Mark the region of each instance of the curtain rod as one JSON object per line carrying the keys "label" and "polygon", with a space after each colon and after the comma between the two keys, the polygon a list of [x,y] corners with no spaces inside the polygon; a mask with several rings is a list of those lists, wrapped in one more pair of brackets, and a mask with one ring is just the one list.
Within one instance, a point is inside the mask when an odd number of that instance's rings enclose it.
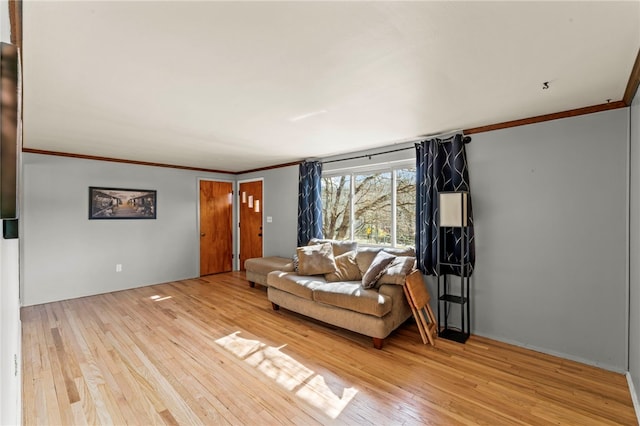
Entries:
{"label": "curtain rod", "polygon": [[[403,151],[416,148],[413,146],[408,147],[402,148],[375,153],[356,156],[345,158],[326,161],[321,162],[322,164],[326,164],[350,160],[365,158],[370,158],[374,156],[392,153]],[[417,143],[430,139],[437,139],[437,135],[432,136],[427,136],[420,138],[415,139],[412,141],[406,141],[406,143],[412,142]],[[452,141],[455,135],[451,136],[441,140],[442,143],[448,143]],[[466,144],[471,141],[471,137],[463,135],[463,143]]]}
{"label": "curtain rod", "polygon": [[369,158],[369,159],[374,156],[403,151],[411,149],[416,149],[412,146],[408,146],[410,147],[401,148],[377,153],[368,154],[340,159],[331,160],[327,161],[323,161],[322,164],[325,164],[337,162],[350,160],[364,158]]}
{"label": "curtain rod", "polygon": [[[453,141],[453,138],[457,135],[452,135],[445,138],[441,139],[440,138],[440,142],[445,143],[449,143]],[[462,143],[467,144],[471,142],[471,137],[466,135],[462,134]],[[424,140],[433,139],[439,139],[439,138],[436,134],[436,136],[420,139],[420,141]],[[416,143],[418,142],[417,140]]]}

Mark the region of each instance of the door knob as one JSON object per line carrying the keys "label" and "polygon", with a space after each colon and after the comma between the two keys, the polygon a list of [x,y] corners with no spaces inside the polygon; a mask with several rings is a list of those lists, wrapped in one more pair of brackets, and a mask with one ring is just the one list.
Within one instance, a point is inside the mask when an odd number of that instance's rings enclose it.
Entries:
{"label": "door knob", "polygon": [[261,237],[262,237],[262,233],[259,233],[258,236]]}
{"label": "door knob", "polygon": [[200,236],[203,237],[205,236],[205,233],[200,233]]}

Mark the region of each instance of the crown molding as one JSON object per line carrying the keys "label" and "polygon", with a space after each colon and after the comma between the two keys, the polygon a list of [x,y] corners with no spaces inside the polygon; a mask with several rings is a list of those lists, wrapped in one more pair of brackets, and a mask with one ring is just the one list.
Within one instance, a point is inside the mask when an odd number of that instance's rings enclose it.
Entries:
{"label": "crown molding", "polygon": [[625,102],[626,106],[630,106],[637,92],[638,88],[640,84],[640,48],[636,57],[636,59],[630,75],[626,89],[624,94],[623,101]]}
{"label": "crown molding", "polygon": [[80,154],[62,152],[43,150],[27,148],[23,148],[21,152],[47,155],[83,159],[121,163],[146,166],[170,168],[184,170],[207,172],[213,173],[230,174],[234,175],[238,173],[234,172],[212,169],[200,168],[158,163],[114,158]]}
{"label": "crown molding", "polygon": [[473,134],[521,126],[554,120],[572,117],[604,111],[622,108],[629,106],[623,101],[619,101],[601,104],[554,113],[510,121],[483,126],[463,130],[465,134]]}

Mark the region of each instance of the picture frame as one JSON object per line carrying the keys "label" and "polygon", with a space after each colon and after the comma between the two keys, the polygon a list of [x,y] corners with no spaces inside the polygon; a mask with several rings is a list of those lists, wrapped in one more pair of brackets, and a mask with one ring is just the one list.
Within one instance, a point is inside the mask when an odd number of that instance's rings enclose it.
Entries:
{"label": "picture frame", "polygon": [[111,219],[156,219],[157,211],[157,190],[98,187],[91,186],[89,189],[89,220],[100,219],[98,220]]}

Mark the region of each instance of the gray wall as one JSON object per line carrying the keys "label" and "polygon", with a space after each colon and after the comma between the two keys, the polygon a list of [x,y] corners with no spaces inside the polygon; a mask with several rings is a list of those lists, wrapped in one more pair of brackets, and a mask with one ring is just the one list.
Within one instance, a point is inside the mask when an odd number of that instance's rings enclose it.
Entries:
{"label": "gray wall", "polygon": [[[23,216],[22,298],[24,306],[194,277],[199,275],[198,198],[198,178],[217,178],[221,180],[235,180],[233,175],[205,173],[173,169],[32,154],[24,154],[23,159],[24,190],[23,195]],[[88,220],[88,186],[151,189],[157,190],[157,220]],[[122,272],[115,272],[117,263],[124,265]]]}
{"label": "gray wall", "polygon": [[[259,179],[263,177],[263,228],[264,256],[272,256],[291,257],[295,252],[297,240],[297,211],[299,166],[291,166],[257,172],[248,173],[236,176],[238,181]],[[267,222],[268,217],[272,217],[272,223]]]}
{"label": "gray wall", "polygon": [[[601,366],[616,371],[626,371],[627,361],[627,225],[628,141],[629,112],[628,108],[475,135],[468,149],[477,234],[477,267],[472,281],[474,333]],[[24,291],[25,305],[197,276],[197,177],[211,177],[193,172],[29,154],[24,159],[25,178]],[[293,166],[239,175],[236,180],[264,179],[264,217],[272,216],[273,222],[264,224],[265,255],[289,256],[295,251],[296,239],[298,166]],[[158,221],[87,221],[87,187],[91,185],[158,188]],[[115,273],[116,262],[124,265],[123,273]]]}
{"label": "gray wall", "polygon": [[629,331],[629,364],[628,368],[636,393],[640,391],[640,96],[637,92],[630,110],[631,119],[630,144],[630,262],[630,301],[629,308],[630,312]]}
{"label": "gray wall", "polygon": [[627,364],[626,274],[627,262],[627,180],[628,108],[474,135],[468,150],[477,239],[477,264],[472,283],[473,301],[473,332],[482,335],[582,361],[616,371],[625,371]]}

